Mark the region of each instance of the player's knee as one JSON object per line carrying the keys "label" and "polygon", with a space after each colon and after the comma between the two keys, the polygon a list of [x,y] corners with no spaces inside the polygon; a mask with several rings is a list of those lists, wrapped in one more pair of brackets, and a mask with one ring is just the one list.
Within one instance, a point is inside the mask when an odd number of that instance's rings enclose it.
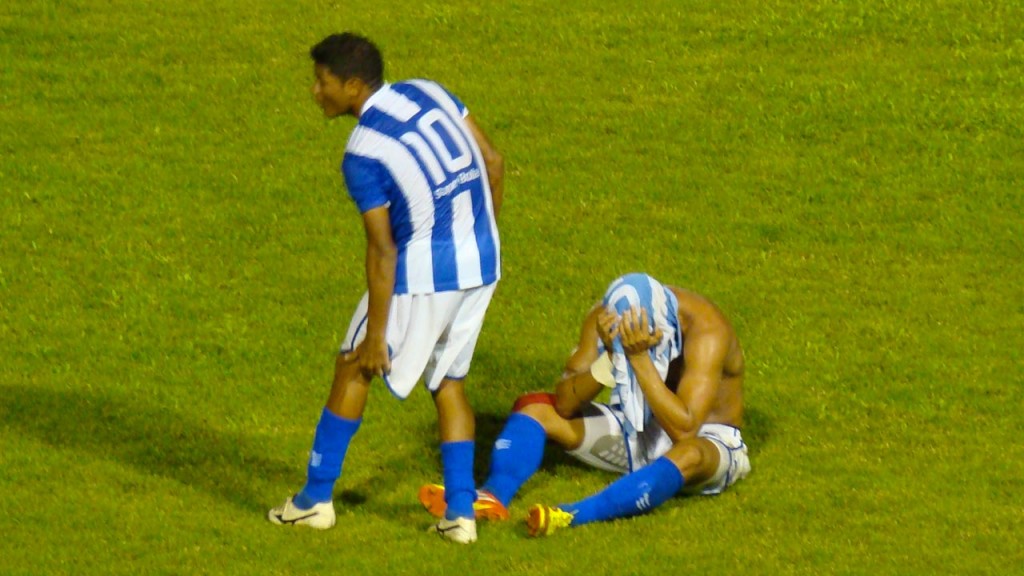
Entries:
{"label": "player's knee", "polygon": [[556,397],[553,408],[556,414],[562,419],[569,420],[578,416],[579,415],[580,407],[579,403],[564,397]]}
{"label": "player's knee", "polygon": [[706,455],[698,443],[691,441],[685,441],[675,445],[670,451],[668,455],[670,460],[683,472],[691,472],[696,469],[700,468],[706,459]]}
{"label": "player's knee", "polygon": [[361,370],[353,352],[341,352],[336,357],[334,384],[336,387],[350,384],[357,384],[368,385],[370,380]]}
{"label": "player's knee", "polygon": [[673,447],[666,456],[675,464],[688,483],[702,481],[713,473],[718,463],[718,451],[711,442],[701,438],[696,438],[679,443]]}

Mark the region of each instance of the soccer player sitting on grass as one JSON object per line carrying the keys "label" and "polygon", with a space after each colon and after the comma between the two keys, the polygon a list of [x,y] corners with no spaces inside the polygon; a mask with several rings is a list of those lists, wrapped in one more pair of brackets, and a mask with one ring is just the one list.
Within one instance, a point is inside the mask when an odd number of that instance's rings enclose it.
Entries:
{"label": "soccer player sitting on grass", "polygon": [[[477,517],[505,520],[512,497],[540,466],[546,439],[554,441],[580,460],[597,468],[625,474],[605,489],[581,501],[555,506],[533,505],[526,516],[529,535],[549,535],[557,529],[646,513],[678,493],[717,494],[747,475],[751,467],[740,431],[743,414],[742,385],[744,369],[743,353],[730,322],[711,301],[693,292],[664,286],[646,274],[629,274],[614,281],[583,322],[579,344],[569,359],[554,394],[532,393],[518,399],[508,420],[493,447],[490,474],[477,496]],[[430,484],[420,488],[419,500],[433,515],[444,515],[444,486]],[[604,385],[613,388],[609,404],[593,402]]]}
{"label": "soccer player sitting on grass", "polygon": [[444,481],[448,490],[447,513],[434,527],[444,538],[465,544],[477,540],[473,503],[477,492],[472,475],[476,421],[463,388],[483,320],[500,274],[499,240],[496,222],[503,191],[503,162],[462,103],[434,81],[416,80],[388,84],[383,81],[383,61],[377,48],[366,39],[349,33],[329,36],[310,50],[316,76],[312,94],[328,118],[351,114],[359,120],[348,141],[342,165],[346,188],[361,213],[367,240],[366,259],[367,292],[353,316],[336,362],[333,384],[316,429],[304,488],[267,514],[270,522],[329,529],[336,521],[331,495],[351,439],[359,428],[372,378],[379,375],[396,397],[406,399],[422,375],[438,411]]}

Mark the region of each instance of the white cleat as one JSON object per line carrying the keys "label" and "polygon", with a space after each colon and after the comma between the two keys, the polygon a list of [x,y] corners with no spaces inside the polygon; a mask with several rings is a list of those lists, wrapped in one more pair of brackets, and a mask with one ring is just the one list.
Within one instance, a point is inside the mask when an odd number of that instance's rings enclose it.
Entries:
{"label": "white cleat", "polygon": [[477,533],[476,520],[469,518],[460,517],[453,520],[448,520],[443,518],[429,530],[438,534],[443,538],[456,543],[465,544],[474,543],[477,539]]}
{"label": "white cleat", "polygon": [[271,509],[268,513],[268,520],[274,524],[283,525],[302,525],[321,530],[325,530],[335,526],[336,516],[332,501],[315,504],[312,508],[304,509],[299,508],[293,504],[293,498],[289,497],[282,505]]}

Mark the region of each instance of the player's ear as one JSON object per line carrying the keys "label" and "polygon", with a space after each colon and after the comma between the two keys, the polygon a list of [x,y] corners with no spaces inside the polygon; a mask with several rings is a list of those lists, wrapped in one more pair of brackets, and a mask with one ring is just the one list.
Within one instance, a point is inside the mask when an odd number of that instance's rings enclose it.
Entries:
{"label": "player's ear", "polygon": [[343,81],[343,89],[347,95],[354,97],[361,93],[361,92],[366,86],[364,82],[358,77],[351,77]]}

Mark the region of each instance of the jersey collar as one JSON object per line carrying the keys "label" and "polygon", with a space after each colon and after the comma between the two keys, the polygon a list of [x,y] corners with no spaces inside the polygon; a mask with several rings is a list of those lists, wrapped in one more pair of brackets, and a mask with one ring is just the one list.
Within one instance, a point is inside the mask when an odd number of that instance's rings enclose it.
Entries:
{"label": "jersey collar", "polygon": [[368,110],[384,95],[385,91],[389,91],[391,84],[389,83],[383,83],[381,87],[372,94],[364,103],[360,111],[360,115],[364,114]]}

